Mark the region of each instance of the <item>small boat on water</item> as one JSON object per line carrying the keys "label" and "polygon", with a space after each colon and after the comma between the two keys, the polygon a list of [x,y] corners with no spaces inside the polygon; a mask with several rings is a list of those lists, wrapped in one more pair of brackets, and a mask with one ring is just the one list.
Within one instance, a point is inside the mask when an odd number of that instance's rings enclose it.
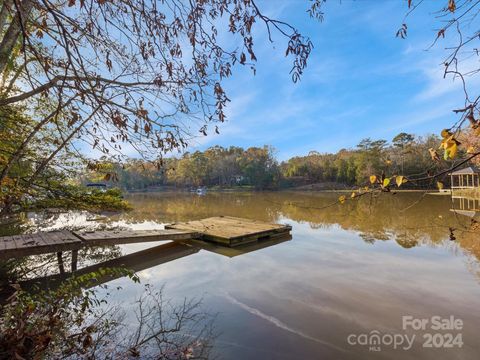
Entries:
{"label": "small boat on water", "polygon": [[206,187],[200,187],[196,189],[195,193],[198,195],[205,195],[207,191]]}

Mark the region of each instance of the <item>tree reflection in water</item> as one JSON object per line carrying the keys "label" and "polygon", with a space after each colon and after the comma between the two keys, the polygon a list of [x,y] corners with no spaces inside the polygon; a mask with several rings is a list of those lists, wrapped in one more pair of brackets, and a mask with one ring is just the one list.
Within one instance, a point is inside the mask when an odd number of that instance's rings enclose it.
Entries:
{"label": "tree reflection in water", "polygon": [[[97,276],[129,276],[135,281],[139,281],[134,274],[126,270],[112,268],[68,278],[53,289],[26,292],[16,285],[12,285],[15,291],[2,306],[0,345],[0,359],[58,358],[73,359],[120,359],[131,358],[154,359],[204,359],[208,358],[214,337],[213,326],[213,318],[210,314],[203,312],[201,301],[185,299],[182,303],[175,303],[165,300],[162,289],[156,290],[146,284],[144,293],[137,300],[134,306],[133,313],[127,314],[124,309],[124,304],[115,306],[109,305],[109,294],[99,295],[96,289],[88,289],[93,284],[97,284]],[[99,287],[107,290],[106,284]]]}
{"label": "tree reflection in water", "polygon": [[423,244],[434,246],[439,245],[449,238],[450,228],[455,228],[456,243],[480,260],[480,248],[476,241],[472,243],[471,238],[478,238],[478,229],[472,227],[479,215],[477,211],[472,218],[463,216],[458,212],[450,211],[453,205],[450,196],[426,196],[422,193],[381,193],[363,197],[340,205],[328,206],[339,197],[337,193],[287,192],[267,192],[257,193],[248,193],[209,193],[203,197],[182,193],[160,193],[134,194],[128,198],[134,206],[134,211],[119,215],[111,216],[109,220],[111,224],[121,223],[126,225],[142,223],[149,224],[159,220],[163,223],[192,220],[221,215],[242,217],[277,223],[281,219],[288,219],[302,223],[308,223],[312,229],[326,229],[337,226],[345,230],[358,232],[366,242],[395,240],[401,247],[408,248]]}

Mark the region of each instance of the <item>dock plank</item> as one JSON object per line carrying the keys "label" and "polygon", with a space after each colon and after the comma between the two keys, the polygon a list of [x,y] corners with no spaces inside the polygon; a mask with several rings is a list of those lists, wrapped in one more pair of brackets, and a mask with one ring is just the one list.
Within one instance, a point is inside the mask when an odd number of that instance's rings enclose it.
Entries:
{"label": "dock plank", "polygon": [[53,232],[49,232],[10,236],[0,238],[0,242],[4,243],[4,247],[0,254],[0,259],[42,254],[60,251],[65,251],[82,248],[82,241],[68,231],[55,231]]}
{"label": "dock plank", "polygon": [[4,246],[4,250],[15,249],[16,247],[14,239],[14,236],[7,236],[3,242]]}
{"label": "dock plank", "polygon": [[94,246],[119,244],[136,243],[169,240],[186,240],[199,237],[202,235],[195,231],[175,230],[114,230],[112,231],[80,232],[74,232],[74,234],[84,241],[86,246]]}

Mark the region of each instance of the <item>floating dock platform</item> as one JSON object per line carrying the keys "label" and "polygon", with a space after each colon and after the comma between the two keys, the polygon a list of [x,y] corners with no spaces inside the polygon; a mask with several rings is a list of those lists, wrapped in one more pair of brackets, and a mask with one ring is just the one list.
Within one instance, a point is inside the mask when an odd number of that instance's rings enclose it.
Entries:
{"label": "floating dock platform", "polygon": [[166,229],[190,231],[200,233],[202,240],[212,242],[219,243],[228,246],[233,247],[263,240],[272,239],[289,234],[291,230],[291,226],[287,225],[273,224],[254,220],[225,216],[213,217],[200,220],[172,224],[165,226]]}

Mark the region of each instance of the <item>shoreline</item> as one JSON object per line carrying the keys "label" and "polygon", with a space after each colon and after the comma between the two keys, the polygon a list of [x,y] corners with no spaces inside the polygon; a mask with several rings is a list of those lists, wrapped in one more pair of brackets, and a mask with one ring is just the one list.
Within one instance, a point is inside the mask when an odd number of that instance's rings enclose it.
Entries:
{"label": "shoreline", "polygon": [[[215,188],[213,189],[207,188],[207,193],[216,193],[253,192],[251,193],[260,192],[299,192],[322,193],[351,193],[359,188],[345,189],[319,189],[291,188],[269,189],[226,188],[222,189]],[[137,194],[160,193],[186,193],[195,194],[195,192],[190,191],[187,189],[147,189],[145,190],[125,191],[126,194]],[[446,194],[450,195],[450,192],[444,192],[440,193],[437,189],[391,189],[390,193],[427,193],[444,195]]]}

